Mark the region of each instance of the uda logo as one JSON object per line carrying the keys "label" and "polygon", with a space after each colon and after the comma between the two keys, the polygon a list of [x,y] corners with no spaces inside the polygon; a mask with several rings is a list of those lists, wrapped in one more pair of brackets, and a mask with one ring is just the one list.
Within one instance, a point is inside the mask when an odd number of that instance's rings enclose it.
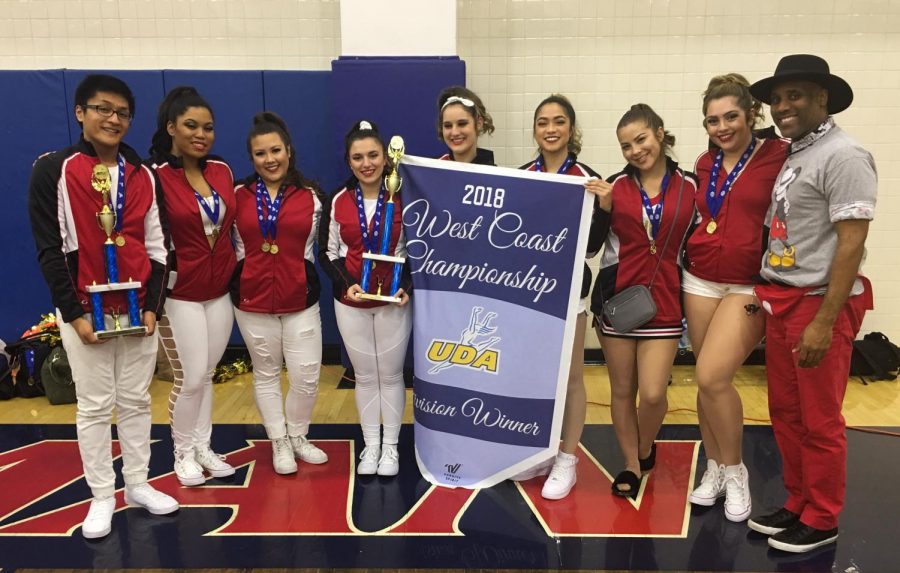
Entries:
{"label": "uda logo", "polygon": [[496,332],[498,327],[491,325],[491,321],[498,316],[496,312],[488,312],[481,316],[484,311],[483,307],[476,306],[472,308],[468,325],[461,333],[458,341],[435,339],[430,344],[427,355],[428,360],[435,364],[428,372],[433,375],[454,366],[474,369],[495,374],[499,368],[500,351],[493,349],[494,345],[501,341],[501,337],[492,335]]}

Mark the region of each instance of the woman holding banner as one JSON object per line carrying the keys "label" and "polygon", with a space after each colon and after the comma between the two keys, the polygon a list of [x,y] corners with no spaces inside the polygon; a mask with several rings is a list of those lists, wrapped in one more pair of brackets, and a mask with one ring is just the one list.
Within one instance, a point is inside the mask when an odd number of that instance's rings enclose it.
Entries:
{"label": "woman holding banner", "polygon": [[[691,221],[697,182],[694,174],[682,172],[667,154],[676,139],[664,128],[663,120],[647,104],[636,104],[618,121],[617,134],[623,156],[628,163],[623,171],[611,177],[612,191],[609,201],[601,201],[601,207],[610,212],[611,225],[606,240],[591,306],[607,364],[611,387],[611,411],[614,429],[626,463],[612,485],[612,494],[635,497],[639,492],[642,474],[650,471],[655,463],[656,446],[654,441],[667,411],[667,386],[682,329],[681,287],[678,253]],[[627,332],[617,332],[602,312],[612,296],[638,284],[649,288],[657,312],[648,322]],[[635,400],[639,395],[640,407],[636,407]]]}
{"label": "woman holding banner", "polygon": [[437,130],[438,136],[450,150],[439,159],[486,165],[495,165],[493,151],[477,147],[478,136],[491,133],[495,130],[491,116],[487,111],[482,101],[473,91],[461,86],[451,86],[442,91],[438,99],[438,111]]}
{"label": "woman holding banner", "polygon": [[[296,167],[296,157],[290,134],[282,118],[272,112],[260,112],[255,117],[246,143],[255,171],[236,188],[237,218],[234,236],[239,260],[231,285],[231,293],[237,321],[252,360],[255,398],[267,435],[272,442],[274,471],[279,474],[295,473],[298,469],[296,458],[312,465],[327,462],[327,454],[306,439],[317,396],[322,352],[321,320],[318,301],[320,291],[319,280],[314,265],[313,248],[321,218],[322,206],[317,185],[304,177]],[[287,367],[289,382],[287,398],[282,398],[281,375],[283,362]]]}
{"label": "woman holding banner", "polygon": [[[400,199],[398,195],[392,196],[393,207],[387,204],[384,176],[389,163],[386,146],[376,126],[368,121],[360,121],[354,125],[345,137],[345,158],[352,172],[351,180],[326,204],[319,239],[319,262],[333,282],[337,324],[356,376],[356,400],[365,444],[357,470],[360,475],[394,476],[399,472],[399,456],[397,447],[406,398],[403,369],[412,323],[408,293],[411,281],[407,273],[402,277],[399,290],[388,294],[400,300],[396,303],[365,299],[362,284],[391,285],[392,264],[376,262],[365,280],[362,276],[369,268],[363,258],[364,251],[377,254],[386,228],[391,227],[387,239],[390,253],[405,257],[405,241],[402,230]],[[386,224],[385,213],[392,213],[390,223]]]}
{"label": "woman holding banner", "polygon": [[228,282],[236,263],[234,248],[229,238],[235,218],[235,206],[232,171],[224,161],[209,155],[215,136],[213,110],[192,86],[172,88],[161,104],[150,150],[152,165],[161,189],[161,208],[167,215],[171,237],[169,259],[171,291],[165,303],[165,314],[159,324],[160,336],[174,373],[174,383],[169,402],[170,420],[175,451],[174,471],[181,485],[193,486],[205,484],[204,470],[215,478],[234,475],[235,469],[210,448],[212,428],[212,373],[226,348],[234,318],[228,295]]}
{"label": "woman holding banner", "polygon": [[[563,95],[553,94],[542,101],[534,111],[533,136],[539,147],[538,157],[520,168],[527,170],[571,175],[586,178],[585,189],[596,197],[586,256],[590,258],[597,255],[609,224],[608,212],[598,207],[600,203],[608,200],[612,187],[591,168],[577,161],[577,156],[581,149],[581,132],[576,123],[576,113],[570,101]],[[584,427],[587,403],[583,377],[585,332],[587,324],[586,299],[590,291],[591,273],[585,262],[574,341],[570,364],[560,450],[556,458],[514,477],[517,482],[550,472],[542,490],[542,497],[549,499],[561,499],[567,496],[576,482],[577,447]]]}
{"label": "woman holding banner", "polygon": [[754,276],[758,275],[762,256],[764,218],[770,203],[773,186],[786,157],[787,142],[776,137],[773,131],[754,133],[753,128],[762,118],[762,104],[751,95],[748,81],[738,73],[713,77],[703,97],[703,124],[710,139],[710,149],[698,157],[695,170],[699,176],[701,193],[695,199],[700,219],[688,241],[684,263],[684,304],[693,351],[696,357],[697,399],[698,418],[707,459],[707,470],[689,499],[695,505],[710,506],[723,496],[725,516],[732,521],[743,521],[752,512],[747,470],[742,461],[743,411],[740,396],[731,382],[737,370],[764,335],[765,321],[753,291]]}

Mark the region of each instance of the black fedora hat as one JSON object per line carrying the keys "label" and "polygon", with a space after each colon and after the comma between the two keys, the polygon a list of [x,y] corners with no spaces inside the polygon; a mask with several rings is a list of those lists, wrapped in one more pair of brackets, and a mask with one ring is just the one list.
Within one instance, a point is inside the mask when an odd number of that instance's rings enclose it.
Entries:
{"label": "black fedora hat", "polygon": [[847,109],[853,101],[853,91],[847,82],[838,76],[831,74],[828,63],[818,56],[805,54],[796,54],[783,57],[779,62],[773,76],[759,80],[750,87],[750,91],[753,96],[764,103],[770,104],[772,90],[777,85],[786,81],[803,80],[814,82],[828,90],[828,97],[827,110],[829,114],[835,114]]}

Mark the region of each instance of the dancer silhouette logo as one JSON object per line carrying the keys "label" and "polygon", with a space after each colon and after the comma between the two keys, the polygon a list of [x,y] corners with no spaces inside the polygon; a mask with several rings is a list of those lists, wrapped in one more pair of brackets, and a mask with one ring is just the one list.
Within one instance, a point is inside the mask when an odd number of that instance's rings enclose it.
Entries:
{"label": "dancer silhouette logo", "polygon": [[498,336],[491,336],[497,332],[497,326],[491,325],[491,321],[498,316],[496,312],[487,312],[483,317],[484,307],[476,306],[472,308],[469,322],[466,328],[461,332],[459,340],[455,341],[436,339],[432,340],[427,353],[428,360],[435,365],[428,370],[431,375],[454,366],[461,366],[496,374],[499,369],[500,351],[493,348],[502,338]]}

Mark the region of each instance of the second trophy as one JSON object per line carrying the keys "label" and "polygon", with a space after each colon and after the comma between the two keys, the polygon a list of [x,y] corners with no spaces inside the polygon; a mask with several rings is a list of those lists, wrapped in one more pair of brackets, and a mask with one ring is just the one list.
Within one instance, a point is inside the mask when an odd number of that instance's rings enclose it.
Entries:
{"label": "second trophy", "polygon": [[[399,136],[393,136],[390,141],[388,148],[388,154],[391,160],[392,166],[391,172],[384,177],[384,184],[387,194],[383,224],[382,237],[379,254],[368,251],[363,253],[362,269],[360,280],[360,287],[364,292],[359,296],[363,299],[399,303],[402,298],[394,296],[399,288],[401,274],[405,258],[389,254],[390,243],[395,205],[393,201],[394,195],[399,192],[403,182],[398,171],[400,162],[405,152],[404,140]],[[388,294],[382,294],[384,287],[382,278],[377,279],[374,293],[369,293],[372,274],[372,268],[377,262],[392,263],[393,267]]]}

